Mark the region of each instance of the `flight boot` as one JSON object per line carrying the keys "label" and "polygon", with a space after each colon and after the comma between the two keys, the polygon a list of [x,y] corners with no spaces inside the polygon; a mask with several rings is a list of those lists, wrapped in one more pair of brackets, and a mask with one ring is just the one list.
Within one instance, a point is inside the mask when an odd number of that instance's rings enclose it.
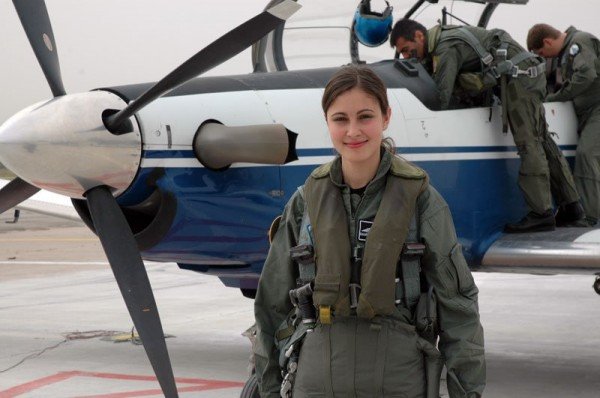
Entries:
{"label": "flight boot", "polygon": [[544,212],[545,213],[539,214],[532,211],[519,221],[520,222],[506,224],[504,231],[506,233],[520,233],[533,232],[550,231],[555,230],[556,225],[553,211],[549,209]]}
{"label": "flight boot", "polygon": [[579,201],[575,201],[567,204],[563,206],[560,206],[555,216],[556,227],[589,227],[590,223],[587,221],[585,213],[583,208]]}

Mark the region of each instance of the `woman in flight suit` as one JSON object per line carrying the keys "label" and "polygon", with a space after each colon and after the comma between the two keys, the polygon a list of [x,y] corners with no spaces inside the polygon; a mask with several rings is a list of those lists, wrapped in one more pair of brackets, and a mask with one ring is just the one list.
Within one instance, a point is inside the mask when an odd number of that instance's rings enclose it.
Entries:
{"label": "woman in flight suit", "polygon": [[[449,397],[481,397],[485,384],[485,365],[482,328],[479,319],[476,287],[459,245],[448,206],[438,192],[430,186],[425,172],[395,155],[393,142],[382,137],[392,117],[385,86],[378,76],[366,67],[345,66],[335,74],[325,88],[322,105],[331,139],[338,156],[332,161],[314,170],[305,183],[290,199],[273,234],[272,245],[262,272],[255,302],[255,312],[258,329],[255,351],[256,371],[261,397],[436,397],[442,363],[446,366]],[[438,330],[433,337],[418,326],[422,297],[435,298]],[[302,321],[297,299],[293,304],[289,297],[299,295],[310,291],[315,318]],[[296,247],[306,251],[306,245],[315,251],[310,260],[293,261],[289,251]],[[420,248],[420,261],[413,261]]]}

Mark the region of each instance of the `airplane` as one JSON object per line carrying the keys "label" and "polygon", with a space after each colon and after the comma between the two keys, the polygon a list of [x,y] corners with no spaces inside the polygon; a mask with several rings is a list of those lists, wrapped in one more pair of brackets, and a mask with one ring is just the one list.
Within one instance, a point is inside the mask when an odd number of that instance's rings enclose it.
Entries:
{"label": "airplane", "polygon": [[[178,397],[158,311],[142,260],[177,263],[182,269],[218,276],[226,286],[239,288],[245,296],[253,297],[269,245],[266,231],[313,168],[334,158],[320,104],[323,87],[337,68],[323,68],[288,71],[282,45],[285,22],[300,6],[293,0],[271,0],[264,11],[210,44],[158,82],[106,87],[72,95],[65,92],[51,23],[44,0],[12,0],[54,97],[21,110],[0,127],[0,161],[18,176],[0,190],[0,213],[26,202],[42,189],[70,198],[80,218],[99,237],[129,311],[166,397]],[[500,107],[468,107],[439,112],[436,85],[424,69],[412,60],[390,59],[368,64],[386,83],[393,114],[389,130],[402,156],[425,169],[450,206],[468,264],[476,270],[543,273],[573,272],[589,274],[600,271],[600,229],[591,228],[563,228],[552,232],[506,236],[501,233],[503,225],[526,211],[516,180],[519,162],[511,135],[502,134]],[[575,115],[571,103],[550,103],[545,106],[551,131],[557,132],[557,142],[568,157],[573,156],[577,141]],[[195,78],[252,45],[253,74]],[[500,3],[526,4],[529,0],[462,0],[486,5],[478,24],[484,27]],[[351,44],[352,61],[360,62],[360,48],[355,42]],[[427,0],[419,0],[404,16],[412,16]],[[593,286],[600,295],[599,278]]]}

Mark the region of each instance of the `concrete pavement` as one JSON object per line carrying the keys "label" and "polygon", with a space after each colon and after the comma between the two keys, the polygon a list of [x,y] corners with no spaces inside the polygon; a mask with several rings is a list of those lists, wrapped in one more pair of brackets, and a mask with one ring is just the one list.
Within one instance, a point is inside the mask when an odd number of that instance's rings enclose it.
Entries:
{"label": "concrete pavement", "polygon": [[[142,346],[126,342],[116,343],[110,340],[112,334],[131,332],[132,324],[99,244],[92,233],[78,224],[23,212],[18,224],[4,224],[10,215],[0,217],[0,398],[19,397],[107,397],[161,396]],[[486,336],[488,375],[487,397],[598,397],[600,392],[600,298],[591,288],[594,277],[573,275],[543,276],[475,273],[480,292],[480,309]],[[161,315],[165,333],[172,336],[167,341],[181,397],[237,397],[246,378],[250,344],[241,334],[253,322],[252,301],[243,297],[237,290],[223,287],[218,279],[181,270],[174,264],[147,263],[147,267]]]}

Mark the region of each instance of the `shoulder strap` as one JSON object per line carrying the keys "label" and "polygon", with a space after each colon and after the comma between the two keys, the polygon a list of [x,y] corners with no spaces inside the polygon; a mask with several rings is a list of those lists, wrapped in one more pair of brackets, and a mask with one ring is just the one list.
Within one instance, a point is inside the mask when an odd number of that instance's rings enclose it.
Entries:
{"label": "shoulder strap", "polygon": [[[298,245],[306,245],[314,247],[314,242],[308,209],[305,201],[303,185],[297,188],[304,202],[304,207],[299,235]],[[299,264],[299,279],[303,285],[307,283],[311,282],[315,279],[316,271],[315,262],[309,262],[311,263]]]}
{"label": "shoulder strap", "polygon": [[314,243],[312,235],[310,220],[305,200],[303,186],[297,187],[297,189],[304,202],[304,206],[302,218],[299,235],[299,239],[298,244],[301,245],[310,245],[314,246]]}
{"label": "shoulder strap", "polygon": [[492,54],[488,51],[484,47],[478,39],[467,29],[463,27],[455,27],[457,28],[449,29],[445,30],[445,32],[451,32],[453,29],[457,32],[446,36],[445,39],[443,34],[440,38],[440,42],[446,40],[452,39],[456,39],[460,40],[464,42],[468,45],[476,52],[480,59],[483,64],[487,66],[493,62],[494,58]]}

